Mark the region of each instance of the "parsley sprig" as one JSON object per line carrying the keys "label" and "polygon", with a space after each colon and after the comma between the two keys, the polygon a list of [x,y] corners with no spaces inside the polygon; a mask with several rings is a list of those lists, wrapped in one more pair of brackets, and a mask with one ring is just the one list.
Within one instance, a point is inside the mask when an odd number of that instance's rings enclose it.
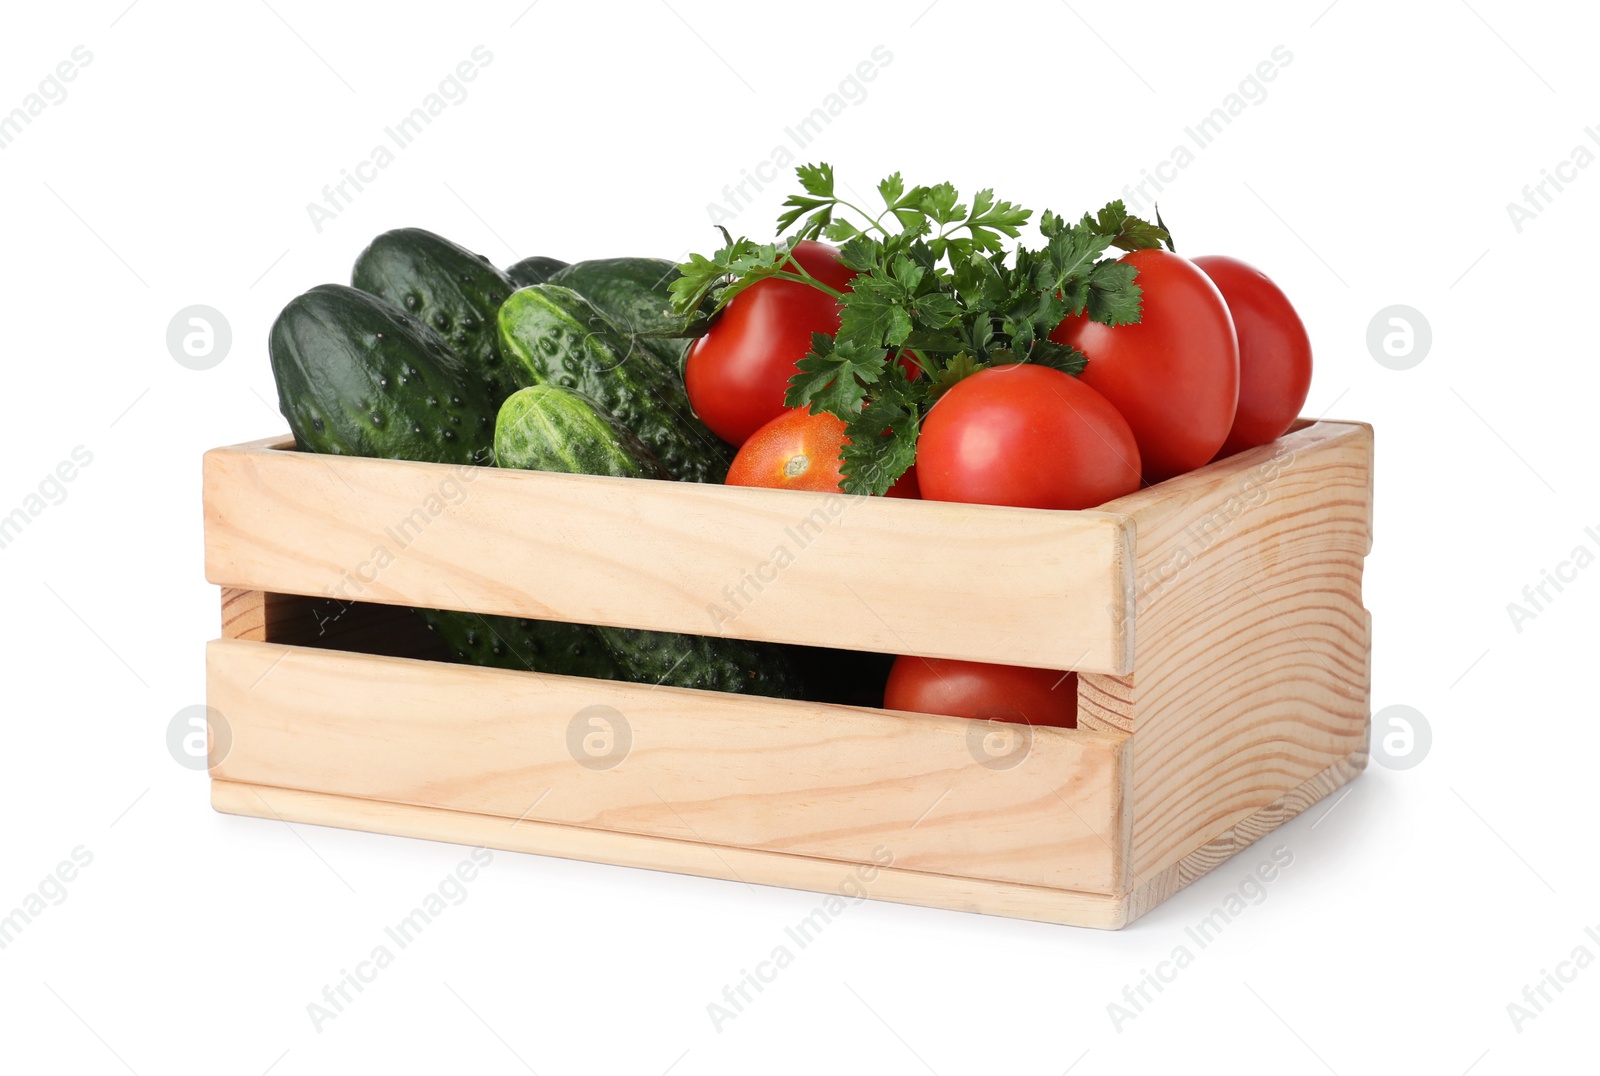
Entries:
{"label": "parsley sprig", "polygon": [[[908,187],[898,172],[877,184],[883,208],[875,214],[838,195],[832,165],[821,163],[796,169],[803,192],[786,199],[774,243],[731,237],[711,256],[692,254],[672,287],[675,312],[688,319],[712,316],[746,288],[765,278],[802,282],[836,297],[841,307],[840,328],[833,336],[817,334],[789,385],[786,404],[831,412],[845,421],[851,442],[843,452],[844,490],[852,493],[881,494],[913,463],[921,420],[940,395],[963,378],[992,366],[1025,361],[1045,365],[1077,375],[1087,361],[1080,351],[1047,338],[1062,319],[1086,312],[1092,320],[1114,326],[1138,322],[1142,295],[1133,266],[1104,255],[1112,248],[1127,251],[1173,245],[1165,225],[1136,218],[1118,200],[1074,223],[1047,210],[1038,218],[1042,246],[1007,249],[1007,240],[1017,240],[1034,213],[983,188],[965,202],[951,183]],[[838,243],[842,262],[858,273],[845,293],[816,280],[789,254],[796,242],[820,238]]]}

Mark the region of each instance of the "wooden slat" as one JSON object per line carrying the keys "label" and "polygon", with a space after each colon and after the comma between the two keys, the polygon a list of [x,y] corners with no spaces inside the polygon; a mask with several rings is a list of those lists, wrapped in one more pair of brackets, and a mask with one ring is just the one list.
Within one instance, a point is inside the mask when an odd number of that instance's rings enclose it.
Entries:
{"label": "wooden slat", "polygon": [[1119,929],[1165,901],[1352,779],[1366,763],[1362,754],[1338,763],[1154,876],[1125,898],[909,871],[891,865],[874,869],[831,860],[602,831],[218,780],[211,785],[214,809],[236,815],[435,840],[638,868],[662,870],[754,884],[773,885],[851,897],[863,890],[873,899],[1092,928]]}
{"label": "wooden slat", "polygon": [[[985,728],[961,719],[569,678],[234,640],[216,640],[208,649],[208,702],[230,725],[233,747],[212,774],[233,781],[706,843],[865,863],[887,848],[898,866],[911,870],[1115,895],[1128,888],[1121,854],[1126,754],[1122,735],[1049,728],[1033,729],[1031,749],[1010,769],[979,766],[972,737]],[[575,761],[569,730],[576,714],[593,706],[612,707],[631,728],[632,752],[612,769],[589,769]]]}
{"label": "wooden slat", "polygon": [[1057,512],[479,468],[296,453],[262,442],[209,452],[205,459],[207,579],[227,587],[836,647],[1108,672],[1132,669],[1131,633],[1125,605],[1132,576],[1132,533],[1124,517],[1104,512]]}
{"label": "wooden slat", "polygon": [[[835,860],[560,825],[272,787],[217,780],[212,783],[212,806],[224,813],[296,823],[313,824],[468,845],[812,891],[851,900],[863,889],[871,898],[907,904],[1114,930],[1127,922],[1126,898],[906,870],[895,863],[871,868]],[[822,916],[813,911],[797,928],[809,933],[822,928],[841,907],[819,899]]]}
{"label": "wooden slat", "polygon": [[1135,586],[1136,670],[1130,676],[1080,676],[1081,726],[1132,733],[1133,775],[1130,870],[1134,887],[1151,886],[1156,875],[1341,761],[1365,752],[1370,718],[1369,618],[1360,601],[1363,560],[1371,545],[1372,433],[1368,426],[1320,422],[1290,433],[1277,442],[1114,502],[1105,509],[1129,514],[1138,533]]}

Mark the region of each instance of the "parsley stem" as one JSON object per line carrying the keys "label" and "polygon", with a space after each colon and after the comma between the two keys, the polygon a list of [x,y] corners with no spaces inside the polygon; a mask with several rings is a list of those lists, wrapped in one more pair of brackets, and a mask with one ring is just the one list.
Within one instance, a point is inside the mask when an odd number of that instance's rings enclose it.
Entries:
{"label": "parsley stem", "polygon": [[835,198],[836,204],[845,207],[854,211],[863,219],[869,222],[869,227],[875,229],[881,234],[888,238],[889,233],[880,223],[882,213],[876,219],[864,209],[846,200]]}
{"label": "parsley stem", "polygon": [[786,260],[786,264],[792,264],[797,272],[790,272],[786,270],[780,270],[772,275],[774,279],[786,279],[808,284],[832,296],[837,300],[842,298],[844,293],[825,284],[811,275],[791,254]]}

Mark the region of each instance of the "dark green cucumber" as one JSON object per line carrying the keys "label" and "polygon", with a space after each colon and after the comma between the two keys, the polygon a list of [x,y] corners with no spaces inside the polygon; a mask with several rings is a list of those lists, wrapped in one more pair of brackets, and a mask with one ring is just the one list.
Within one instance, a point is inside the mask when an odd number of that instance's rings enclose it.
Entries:
{"label": "dark green cucumber", "polygon": [[669,475],[638,438],[590,397],[552,384],[542,384],[519,390],[507,399],[498,412],[495,433],[495,459],[498,467],[635,478],[666,479]]}
{"label": "dark green cucumber", "polygon": [[435,331],[379,298],[341,285],[319,285],[288,303],[275,322],[269,335],[269,353],[282,409],[301,451],[466,464],[488,464],[492,459],[493,425],[500,402]]}
{"label": "dark green cucumber", "polygon": [[601,627],[597,630],[626,672],[626,679],[643,683],[785,698],[803,697],[803,682],[784,646],[727,638]]}
{"label": "dark green cucumber", "polygon": [[578,624],[419,608],[415,610],[459,661],[476,665],[614,680],[623,678],[623,669],[595,628]]}
{"label": "dark green cucumber", "polygon": [[439,610],[415,609],[455,657],[464,663],[500,668],[788,698],[803,697],[802,681],[785,647],[727,639]]}
{"label": "dark green cucumber", "polygon": [[504,354],[509,364],[519,366],[531,383],[551,383],[589,395],[637,436],[675,479],[688,481],[722,482],[732,453],[694,414],[679,376],[650,351],[634,347],[631,339],[573,290],[549,283],[517,290],[500,308],[499,325]]}
{"label": "dark green cucumber", "polygon": [[522,260],[507,268],[506,274],[518,288],[547,282],[554,273],[568,267],[569,263],[558,259],[541,256],[534,256]]}
{"label": "dark green cucumber", "polygon": [[[579,261],[551,275],[548,282],[570,288],[584,297],[618,327],[629,333],[642,333],[670,330],[680,323],[670,312],[672,301],[669,285],[681,275],[674,262],[653,258],[626,257]],[[674,371],[680,371],[688,340],[658,337],[640,339],[640,344],[654,353]]]}
{"label": "dark green cucumber", "polygon": [[[643,444],[593,400],[574,391],[547,384],[520,390],[503,404],[496,427],[496,457],[498,466],[623,477],[665,478],[665,472]],[[637,682],[798,698],[801,680],[785,647],[733,639],[597,626],[593,630],[617,664],[619,678]],[[489,656],[504,660],[512,655],[496,652]],[[487,637],[479,631],[480,651]]]}
{"label": "dark green cucumber", "polygon": [[498,401],[529,382],[518,378],[518,368],[508,368],[501,353],[496,317],[500,306],[516,287],[509,276],[480,256],[434,233],[418,228],[402,228],[379,235],[357,258],[352,273],[352,285],[406,311],[439,332],[481,378]]}

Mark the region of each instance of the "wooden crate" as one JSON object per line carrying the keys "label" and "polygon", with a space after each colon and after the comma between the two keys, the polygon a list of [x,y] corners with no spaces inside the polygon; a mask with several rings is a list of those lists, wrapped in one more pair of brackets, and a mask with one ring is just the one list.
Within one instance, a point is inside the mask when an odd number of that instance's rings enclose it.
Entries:
{"label": "wooden crate", "polygon": [[[232,744],[212,754],[213,804],[221,811],[927,905],[1106,928],[1122,926],[1353,777],[1366,764],[1369,729],[1369,618],[1360,601],[1363,560],[1370,547],[1372,432],[1363,424],[1306,422],[1279,441],[1086,512],[1052,512],[298,454],[284,438],[214,450],[205,456],[206,578],[223,588],[223,636],[207,647],[208,704],[226,720]],[[1079,670],[1079,729],[1027,728],[944,717],[472,667],[444,663],[407,605]]]}

